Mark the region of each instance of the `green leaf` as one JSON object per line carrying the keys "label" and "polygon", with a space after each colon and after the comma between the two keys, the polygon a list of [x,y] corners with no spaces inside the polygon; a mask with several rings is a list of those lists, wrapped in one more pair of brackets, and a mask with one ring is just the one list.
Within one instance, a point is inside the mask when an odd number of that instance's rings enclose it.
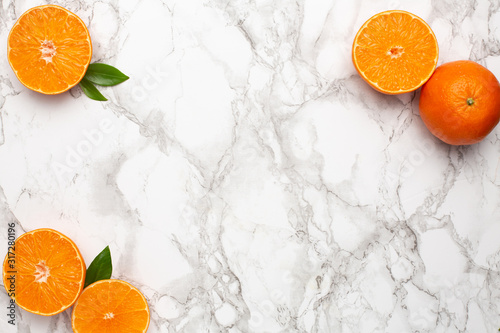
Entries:
{"label": "green leaf", "polygon": [[112,273],[112,264],[110,251],[107,245],[94,259],[88,268],[86,274],[84,288],[93,283],[100,280],[109,279]]}
{"label": "green leaf", "polygon": [[79,83],[80,86],[85,95],[94,100],[101,101],[107,101],[107,100],[99,91],[94,85],[94,84],[89,81],[84,77]]}
{"label": "green leaf", "polygon": [[106,86],[113,86],[125,81],[130,78],[124,74],[116,68],[112,66],[106,64],[100,63],[94,63],[90,64],[84,77],[91,82],[97,85]]}

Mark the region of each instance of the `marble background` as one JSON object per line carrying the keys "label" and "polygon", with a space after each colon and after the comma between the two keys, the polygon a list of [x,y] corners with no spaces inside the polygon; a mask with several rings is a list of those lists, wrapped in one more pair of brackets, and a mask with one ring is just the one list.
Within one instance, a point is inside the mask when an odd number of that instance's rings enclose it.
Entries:
{"label": "marble background", "polygon": [[[114,65],[131,77],[126,83],[102,90],[109,102],[90,101],[78,88],[57,96],[44,96],[22,87],[10,68],[6,56],[6,37],[15,20],[27,9],[46,2],[22,0],[0,2],[0,247],[7,250],[7,222],[16,222],[16,234],[42,227],[55,228],[75,240],[88,264],[108,244],[114,263],[113,277],[130,281],[146,295],[151,311],[151,332],[497,332],[500,327],[500,125],[481,143],[471,146],[449,146],[434,138],[423,125],[418,110],[419,92],[390,97],[376,92],[361,80],[351,63],[351,44],[356,31],[372,14],[389,9],[404,9],[425,18],[436,34],[440,48],[440,63],[462,59],[478,61],[500,78],[500,1],[362,0],[150,0],[54,1],[79,15],[88,26],[93,40],[93,61]],[[7,294],[0,291],[0,332],[71,332],[70,311],[46,319],[18,309],[16,328],[7,323]]]}

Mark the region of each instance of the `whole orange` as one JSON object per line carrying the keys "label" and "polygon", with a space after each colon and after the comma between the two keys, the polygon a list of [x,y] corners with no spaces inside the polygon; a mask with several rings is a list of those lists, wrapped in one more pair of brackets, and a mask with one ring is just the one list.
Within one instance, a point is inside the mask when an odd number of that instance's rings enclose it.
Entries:
{"label": "whole orange", "polygon": [[500,120],[500,85],[494,74],[484,67],[472,61],[465,60],[446,63],[438,67],[428,81],[422,86],[419,104],[421,118],[431,133],[446,143],[453,145],[470,145],[481,141],[493,130]]}

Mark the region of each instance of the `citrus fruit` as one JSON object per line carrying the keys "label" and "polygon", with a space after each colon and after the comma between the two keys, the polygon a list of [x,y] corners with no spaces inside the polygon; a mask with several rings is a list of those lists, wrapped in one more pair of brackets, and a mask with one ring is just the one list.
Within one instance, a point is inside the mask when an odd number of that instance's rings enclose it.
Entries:
{"label": "citrus fruit", "polygon": [[382,93],[391,94],[399,94],[414,91],[424,84],[431,76],[436,67],[438,59],[438,45],[434,33],[426,22],[414,14],[399,10],[391,10],[376,14],[365,22],[355,36],[352,49],[352,59],[355,67],[361,77],[371,86]]}
{"label": "citrus fruit", "polygon": [[83,78],[90,62],[92,54],[92,47],[89,33],[83,21],[76,15],[64,8],[56,5],[44,5],[30,9],[21,15],[10,31],[8,38],[8,47],[7,51],[9,63],[20,82],[30,89],[45,94],[57,94],[68,90],[77,84]]}
{"label": "citrus fruit", "polygon": [[481,141],[493,130],[500,120],[500,85],[494,74],[484,67],[472,61],[463,60],[446,63],[438,67],[432,76],[422,88],[419,103],[420,115],[427,128],[438,138],[451,145],[470,145]]}
{"label": "citrus fruit", "polygon": [[3,282],[8,293],[20,308],[33,313],[46,316],[54,315],[63,311],[73,305],[83,289],[86,270],[85,262],[74,242],[60,232],[50,229],[37,229],[20,235],[15,242],[14,250],[10,249],[6,256],[3,266]]}
{"label": "citrus fruit", "polygon": [[146,332],[148,328],[150,319],[149,307],[145,298],[139,290],[126,281],[114,279],[106,279],[97,281],[85,288],[75,305],[72,314],[72,328],[75,333],[89,333],[93,332],[112,333],[118,332],[125,333],[133,333]]}

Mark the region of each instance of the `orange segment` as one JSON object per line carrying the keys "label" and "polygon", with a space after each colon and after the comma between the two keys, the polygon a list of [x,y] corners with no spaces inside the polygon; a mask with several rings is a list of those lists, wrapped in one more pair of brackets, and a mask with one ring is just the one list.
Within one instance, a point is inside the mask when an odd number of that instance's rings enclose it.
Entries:
{"label": "orange segment", "polygon": [[94,332],[111,333],[117,332],[126,333],[135,333],[146,332],[148,328],[150,320],[150,314],[148,305],[146,300],[142,293],[136,288],[127,282],[121,280],[109,279],[98,281],[88,286],[82,293],[74,307],[72,315],[72,325],[74,333],[90,333]]}
{"label": "orange segment", "polygon": [[[50,229],[38,229],[21,235],[15,242],[15,248],[14,255],[8,253],[3,263],[3,279],[5,288],[9,294],[14,291],[12,297],[20,308],[33,313],[47,316],[59,313],[73,305],[83,288],[85,277],[86,267],[83,259],[77,247],[69,238],[57,231]],[[14,282],[14,289],[10,284]]]}
{"label": "orange segment", "polygon": [[22,14],[12,28],[8,37],[8,60],[14,72],[22,84],[35,91],[46,94],[57,94],[68,90],[77,84],[83,77],[90,63],[92,52],[92,47],[89,33],[83,21],[77,16],[64,8],[54,5],[44,5],[32,8]]}
{"label": "orange segment", "polygon": [[355,37],[353,44],[352,57],[355,68],[363,79],[375,89],[386,94],[399,94],[416,90],[428,80],[436,67],[438,59],[438,46],[436,38],[433,32],[426,22],[412,13],[396,10],[392,10],[376,14],[363,24]]}

